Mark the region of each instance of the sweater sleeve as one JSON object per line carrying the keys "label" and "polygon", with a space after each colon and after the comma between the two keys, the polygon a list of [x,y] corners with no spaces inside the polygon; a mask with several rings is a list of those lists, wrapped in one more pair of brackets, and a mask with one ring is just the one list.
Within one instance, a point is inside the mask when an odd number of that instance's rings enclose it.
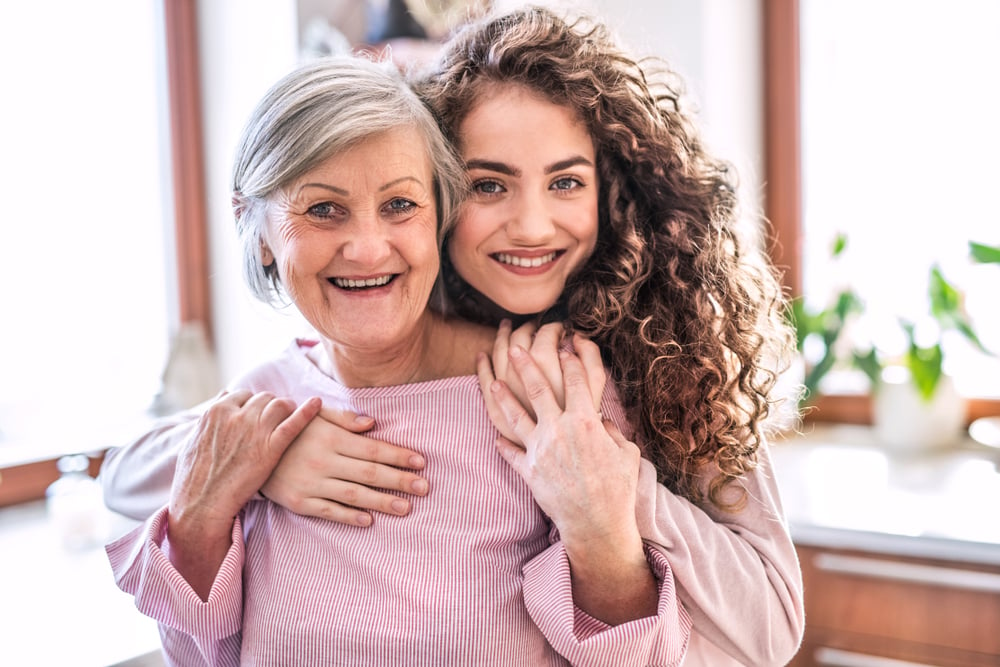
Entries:
{"label": "sweater sleeve", "polygon": [[659,551],[645,547],[646,556],[658,583],[659,595],[656,615],[613,626],[608,625],[588,615],[574,604],[569,559],[561,542],[556,542],[524,567],[524,598],[529,614],[554,649],[576,667],[620,666],[669,667],[680,665],[686,652],[692,621],[678,601],[669,562]]}
{"label": "sweater sleeve", "polygon": [[167,508],[162,508],[145,523],[106,547],[116,583],[121,590],[134,596],[137,609],[158,622],[165,656],[171,664],[184,665],[238,666],[243,605],[242,575],[244,555],[241,519],[237,517],[232,532],[232,544],[213,583],[207,602],[203,602],[169,560],[169,545],[166,534]]}
{"label": "sweater sleeve", "polygon": [[786,525],[766,446],[759,448],[759,464],[742,480],[747,502],[740,512],[726,512],[708,504],[703,509],[672,493],[657,481],[654,466],[644,459],[641,464],[637,508],[637,518],[641,536],[670,562],[677,587],[678,596],[692,619],[695,632],[742,663],[762,667],[786,665],[797,651],[804,631],[804,614],[801,569]]}
{"label": "sweater sleeve", "polygon": [[126,445],[110,449],[106,454],[100,470],[99,479],[102,483],[105,502],[110,509],[131,518],[144,521],[168,502],[177,459],[184,444],[196,431],[198,420],[208,403],[161,419],[153,423],[150,429]]}

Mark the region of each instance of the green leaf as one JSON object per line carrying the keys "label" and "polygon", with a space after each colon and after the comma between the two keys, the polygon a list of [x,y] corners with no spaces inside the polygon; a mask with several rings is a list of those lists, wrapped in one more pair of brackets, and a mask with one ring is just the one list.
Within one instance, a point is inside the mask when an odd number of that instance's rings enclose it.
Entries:
{"label": "green leaf", "polygon": [[868,378],[873,388],[877,387],[880,381],[881,369],[881,364],[877,356],[875,349],[871,347],[866,354],[861,354],[856,351],[852,353],[852,358],[854,366],[862,371]]}
{"label": "green leaf", "polygon": [[831,252],[831,257],[835,258],[841,255],[844,251],[847,245],[847,237],[845,233],[841,232],[835,237]]}
{"label": "green leaf", "polygon": [[933,396],[942,374],[943,353],[939,344],[928,348],[922,348],[912,344],[906,355],[906,364],[911,374],[913,383],[923,401],[930,402]]}
{"label": "green leaf", "polygon": [[991,246],[969,241],[970,254],[973,260],[980,263],[1000,263],[1000,246]]}

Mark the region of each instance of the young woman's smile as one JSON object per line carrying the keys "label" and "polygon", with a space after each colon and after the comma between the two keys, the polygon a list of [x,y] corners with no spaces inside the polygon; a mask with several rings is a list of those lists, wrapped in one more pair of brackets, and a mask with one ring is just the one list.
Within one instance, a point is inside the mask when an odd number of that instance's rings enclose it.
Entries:
{"label": "young woman's smile", "polygon": [[481,96],[459,128],[459,149],[469,175],[472,191],[449,238],[447,251],[456,270],[470,285],[507,311],[522,314],[541,312],[558,301],[568,277],[585,263],[596,245],[598,226],[598,188],[595,149],[587,128],[569,108],[557,105],[523,86],[506,84]]}

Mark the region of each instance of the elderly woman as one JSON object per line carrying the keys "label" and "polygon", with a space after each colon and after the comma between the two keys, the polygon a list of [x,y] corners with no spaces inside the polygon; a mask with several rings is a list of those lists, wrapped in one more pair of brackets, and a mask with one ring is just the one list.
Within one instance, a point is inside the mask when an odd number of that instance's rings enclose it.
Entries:
{"label": "elderly woman", "polygon": [[[601,665],[678,664],[684,655],[691,621],[676,600],[669,564],[656,551],[646,548],[627,521],[618,532],[589,534],[579,526],[551,525],[521,477],[501,459],[475,373],[477,354],[492,347],[495,330],[434,315],[426,307],[439,270],[438,227],[449,219],[462,189],[461,170],[431,116],[390,65],[336,58],[302,66],[274,85],[255,110],[240,142],[234,173],[234,208],[245,255],[245,274],[255,295],[270,302],[280,288],[320,334],[319,342],[297,341],[280,357],[253,370],[207,411],[180,456],[169,503],[143,526],[107,547],[119,587],[135,596],[138,608],[159,621],[169,664]],[[420,450],[435,493],[415,503],[408,518],[390,517],[367,529],[297,515],[256,494],[289,443],[319,411],[320,403],[379,416],[378,437]],[[594,429],[601,427],[582,360],[570,354],[564,359],[565,397]],[[596,620],[613,616],[613,627]]]}

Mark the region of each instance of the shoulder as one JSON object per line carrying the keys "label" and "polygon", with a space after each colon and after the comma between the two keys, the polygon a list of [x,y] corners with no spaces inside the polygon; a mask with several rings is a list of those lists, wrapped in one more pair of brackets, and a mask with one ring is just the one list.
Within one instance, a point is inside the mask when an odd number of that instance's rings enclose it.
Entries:
{"label": "shoulder", "polygon": [[300,384],[304,372],[308,372],[312,365],[306,356],[309,350],[317,344],[316,340],[297,338],[278,354],[239,375],[229,383],[229,389],[240,388],[256,391],[269,391],[281,394],[289,394],[292,388]]}

